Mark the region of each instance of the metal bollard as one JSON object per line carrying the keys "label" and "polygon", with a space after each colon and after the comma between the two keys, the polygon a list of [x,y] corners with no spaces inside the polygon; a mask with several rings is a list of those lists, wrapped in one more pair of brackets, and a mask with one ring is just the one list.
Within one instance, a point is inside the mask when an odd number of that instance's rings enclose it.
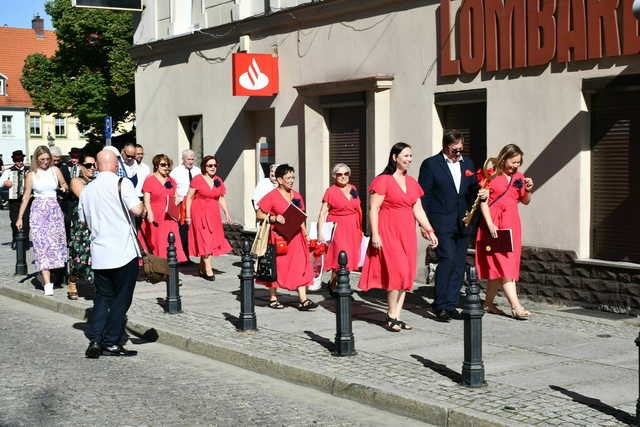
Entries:
{"label": "metal bollard", "polygon": [[352,291],[350,285],[349,272],[346,268],[347,262],[347,256],[345,251],[341,251],[338,258],[338,263],[340,267],[337,272],[336,301],[336,324],[335,351],[334,355],[340,357],[356,355],[354,336],[352,332],[352,320],[351,299]]}
{"label": "metal bollard", "polygon": [[[636,425],[640,425],[640,389],[639,391],[639,396],[636,403]],[[639,354],[640,352],[640,332],[635,340],[635,344],[638,346],[639,350]],[[639,359],[639,374],[640,372],[640,357]]]}
{"label": "metal bollard", "polygon": [[167,257],[169,269],[169,274],[167,280],[167,296],[165,302],[165,312],[171,314],[179,313],[182,311],[181,302],[181,298],[179,294],[178,283],[178,275],[177,266],[178,264],[175,243],[175,235],[171,231],[168,235],[168,242]]}
{"label": "metal bollard", "polygon": [[257,323],[254,300],[254,260],[251,254],[251,242],[245,240],[242,247],[241,270],[239,277],[240,281],[240,290],[241,306],[238,323],[237,327],[239,331],[253,331],[257,330]]}
{"label": "metal bollard", "polygon": [[16,256],[15,275],[27,275],[26,253],[27,239],[25,232],[21,229],[22,230],[17,230],[15,237],[16,247]]}
{"label": "metal bollard", "polygon": [[477,279],[475,267],[471,266],[467,268],[467,285],[462,314],[464,321],[464,360],[462,368],[462,382],[464,386],[471,387],[481,387],[486,385],[485,378],[485,372],[482,357],[482,317],[484,313],[479,294],[480,290]]}

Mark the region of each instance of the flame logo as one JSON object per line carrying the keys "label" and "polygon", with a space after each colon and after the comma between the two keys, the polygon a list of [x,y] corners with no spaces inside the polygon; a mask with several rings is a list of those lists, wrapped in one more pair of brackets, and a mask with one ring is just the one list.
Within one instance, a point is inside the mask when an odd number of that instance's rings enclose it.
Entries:
{"label": "flame logo", "polygon": [[242,74],[239,78],[239,82],[241,86],[248,90],[259,90],[265,88],[269,83],[269,79],[266,74],[262,73],[254,57],[251,64],[248,69],[248,71]]}

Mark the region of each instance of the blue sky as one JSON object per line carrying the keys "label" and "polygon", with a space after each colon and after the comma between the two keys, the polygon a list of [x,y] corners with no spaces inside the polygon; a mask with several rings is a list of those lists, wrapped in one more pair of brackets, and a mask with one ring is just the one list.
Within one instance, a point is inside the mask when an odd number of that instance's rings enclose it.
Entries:
{"label": "blue sky", "polygon": [[53,30],[51,19],[45,12],[44,6],[47,0],[0,0],[0,10],[3,10],[0,14],[0,26],[4,26],[22,28],[30,28],[32,19],[35,14],[38,14],[45,19],[45,29]]}

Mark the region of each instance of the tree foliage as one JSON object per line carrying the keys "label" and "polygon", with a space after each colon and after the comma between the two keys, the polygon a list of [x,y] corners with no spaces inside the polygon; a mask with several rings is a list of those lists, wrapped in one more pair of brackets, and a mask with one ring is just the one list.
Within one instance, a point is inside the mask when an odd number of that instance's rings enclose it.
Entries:
{"label": "tree foliage", "polygon": [[78,118],[80,131],[95,134],[102,134],[103,118],[107,114],[113,117],[114,128],[127,119],[135,112],[134,85],[135,65],[127,52],[133,41],[133,14],[129,12],[79,8],[72,7],[70,0],[54,0],[46,3],[45,10],[52,18],[58,41],[58,47],[55,56],[48,58],[42,54],[33,54],[27,57],[23,70],[22,84],[30,95],[36,108],[47,114],[68,113]]}

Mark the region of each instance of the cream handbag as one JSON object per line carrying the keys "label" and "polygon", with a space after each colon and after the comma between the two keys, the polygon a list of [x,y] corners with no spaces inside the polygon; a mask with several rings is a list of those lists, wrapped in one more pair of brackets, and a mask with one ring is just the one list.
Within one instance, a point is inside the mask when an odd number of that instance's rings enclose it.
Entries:
{"label": "cream handbag", "polygon": [[269,240],[269,234],[271,226],[269,220],[269,215],[265,220],[263,220],[259,227],[257,231],[256,236],[253,242],[251,250],[251,254],[257,257],[261,257],[265,255],[267,247]]}

